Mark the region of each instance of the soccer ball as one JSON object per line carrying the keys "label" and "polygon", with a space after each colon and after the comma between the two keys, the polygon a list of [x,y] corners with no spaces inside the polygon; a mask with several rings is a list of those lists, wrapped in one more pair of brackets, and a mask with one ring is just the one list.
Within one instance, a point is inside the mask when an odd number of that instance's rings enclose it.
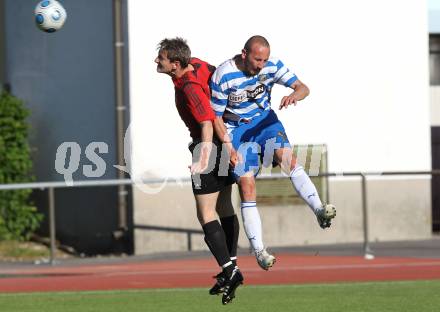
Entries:
{"label": "soccer ball", "polygon": [[38,3],[35,8],[35,20],[38,27],[45,32],[52,33],[58,30],[62,27],[66,20],[67,16],[66,12],[64,8],[58,1],[54,0],[43,0]]}

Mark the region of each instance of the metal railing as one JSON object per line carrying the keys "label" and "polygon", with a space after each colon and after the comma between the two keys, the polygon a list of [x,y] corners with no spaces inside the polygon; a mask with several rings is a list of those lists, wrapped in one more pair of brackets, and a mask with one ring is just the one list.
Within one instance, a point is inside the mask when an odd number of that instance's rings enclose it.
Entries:
{"label": "metal railing", "polygon": [[[49,263],[54,266],[55,262],[56,238],[56,224],[55,219],[56,210],[55,189],[62,188],[95,187],[117,186],[124,185],[133,185],[139,183],[129,179],[110,179],[108,180],[88,181],[86,180],[74,181],[72,185],[67,185],[66,182],[39,182],[29,183],[7,184],[0,184],[0,191],[11,190],[29,189],[38,190],[48,190],[48,206],[50,249]],[[149,225],[134,225],[134,229],[154,230],[187,234],[187,247],[190,252],[192,249],[192,234],[201,235],[205,233],[201,230],[171,227],[165,227]],[[142,181],[142,184],[153,184],[162,183],[163,179],[150,179]],[[190,178],[178,179],[182,182],[190,182]],[[168,183],[175,183],[171,181]]]}
{"label": "metal railing", "polygon": [[[88,181],[75,181],[72,186],[67,186],[65,182],[40,182],[32,183],[4,184],[0,185],[0,191],[5,190],[33,189],[48,190],[49,214],[50,252],[50,257],[49,261],[52,266],[55,262],[55,244],[56,238],[55,209],[55,189],[60,188],[93,187],[98,187],[122,185],[134,185],[140,183],[129,179],[114,179],[112,180]],[[370,247],[369,238],[369,227],[367,193],[367,176],[385,176],[408,175],[440,175],[440,170],[435,170],[431,171],[407,171],[375,172],[355,172],[325,173],[314,175],[317,177],[361,177],[361,187],[363,230],[363,251],[366,258],[373,257],[373,252]],[[135,229],[153,230],[180,233],[186,233],[188,250],[192,250],[191,236],[194,234],[199,235],[203,234],[202,230],[146,225],[134,225]],[[265,176],[258,177],[258,179],[275,179],[286,178],[286,176],[281,174]],[[152,184],[163,183],[162,179],[143,180],[142,184]],[[180,181],[189,182],[189,179],[180,179]]]}
{"label": "metal railing", "polygon": [[192,251],[192,235],[195,234],[199,235],[203,235],[204,233],[202,230],[190,229],[171,227],[155,226],[149,225],[135,225],[134,227],[135,229],[148,230],[152,230],[168,232],[181,233],[186,233],[187,237],[187,249],[188,251]]}
{"label": "metal railing", "polygon": [[0,184],[0,191],[5,190],[35,189],[44,190],[48,189],[48,205],[49,225],[50,247],[50,257],[49,261],[52,266],[55,262],[56,236],[55,211],[55,189],[60,188],[90,187],[110,186],[123,185],[129,185],[134,183],[129,179],[120,180],[118,179],[111,180],[91,181],[78,181],[74,182],[72,186],[67,186],[65,182],[40,182],[30,183],[8,184]]}

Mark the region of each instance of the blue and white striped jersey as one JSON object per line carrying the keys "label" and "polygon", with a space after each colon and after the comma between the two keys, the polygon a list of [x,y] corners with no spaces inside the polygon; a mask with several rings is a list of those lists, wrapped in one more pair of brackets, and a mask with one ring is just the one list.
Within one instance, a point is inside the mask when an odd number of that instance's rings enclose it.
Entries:
{"label": "blue and white striped jersey", "polygon": [[211,105],[217,116],[223,116],[227,129],[235,128],[241,120],[251,119],[256,116],[260,115],[262,111],[271,109],[271,90],[275,82],[281,84],[287,87],[297,80],[296,75],[292,72],[277,58],[270,57],[265,66],[257,75],[251,76],[246,76],[242,71],[238,69],[233,59],[228,60],[219,66],[212,76],[210,85],[212,94],[211,99]]}

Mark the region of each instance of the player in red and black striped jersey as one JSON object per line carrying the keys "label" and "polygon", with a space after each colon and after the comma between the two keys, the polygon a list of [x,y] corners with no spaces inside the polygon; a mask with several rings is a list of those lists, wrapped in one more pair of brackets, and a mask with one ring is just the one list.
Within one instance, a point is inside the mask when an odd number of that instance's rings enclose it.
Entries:
{"label": "player in red and black striped jersey", "polygon": [[188,67],[192,66],[193,70],[188,71],[180,77],[173,76],[172,78],[175,88],[175,95],[176,107],[181,118],[190,131],[190,135],[193,140],[199,140],[201,137],[201,130],[200,123],[206,121],[212,121],[215,119],[215,115],[210,105],[210,89],[206,82],[209,80],[215,68],[207,63],[196,58],[191,58]]}
{"label": "player in red and black striped jersey", "polygon": [[[243,282],[243,277],[236,264],[236,256],[238,239],[239,223],[231,202],[231,186],[234,180],[231,175],[220,168],[221,150],[221,144],[213,135],[213,123],[215,116],[210,104],[210,98],[209,79],[216,68],[197,58],[191,58],[191,51],[185,40],[178,38],[162,40],[158,46],[158,55],[155,61],[157,65],[157,71],[171,76],[175,89],[175,100],[177,109],[181,118],[189,130],[193,141],[189,147],[193,157],[191,168],[193,192],[196,200],[197,216],[205,234],[205,241],[223,271],[216,276],[218,282],[210,289],[210,294],[218,294],[223,293],[222,300],[223,305],[228,303],[235,297],[235,289]],[[220,218],[221,224],[217,221],[216,210]]]}

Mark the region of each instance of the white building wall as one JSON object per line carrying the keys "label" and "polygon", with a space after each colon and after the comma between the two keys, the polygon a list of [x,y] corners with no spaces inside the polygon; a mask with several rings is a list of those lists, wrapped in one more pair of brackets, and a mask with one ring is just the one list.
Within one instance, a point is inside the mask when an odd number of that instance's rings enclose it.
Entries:
{"label": "white building wall", "polygon": [[[360,1],[341,0],[289,1],[274,0],[269,3],[261,0],[225,1],[170,0],[166,4],[141,0],[129,0],[130,69],[130,89],[133,135],[133,171],[138,174],[148,169],[160,176],[186,176],[189,157],[186,148],[189,137],[174,107],[173,87],[169,77],[156,73],[154,60],[158,42],[165,37],[182,36],[188,40],[194,55],[217,65],[240,51],[247,38],[254,34],[261,34],[267,37],[272,46],[272,54],[281,58],[311,88],[311,96],[297,106],[278,113],[293,143],[327,143],[330,155],[329,171],[347,171],[424,170],[430,168],[430,148],[429,133],[427,8],[423,1],[416,0]],[[273,93],[274,107],[278,104],[281,97],[290,91],[278,86]],[[156,150],[164,145],[168,142],[170,152]],[[410,154],[406,152],[408,145],[412,146]],[[266,13],[265,18],[253,17]]]}
{"label": "white building wall", "polygon": [[[282,1],[242,0],[205,1],[199,0],[156,2],[140,0],[129,0],[130,77],[132,164],[132,175],[148,177],[187,177],[190,157],[187,147],[189,136],[175,109],[173,86],[168,76],[156,73],[156,45],[165,37],[181,36],[188,40],[194,55],[217,65],[240,51],[248,37],[255,34],[262,34],[270,41],[272,54],[282,59],[311,89],[311,95],[296,107],[292,107],[279,113],[291,141],[296,144],[326,143],[329,151],[329,171],[360,171],[431,170],[430,137],[430,121],[428,60],[427,7],[423,0],[387,0],[354,1],[346,0]],[[144,225],[155,212],[138,189],[135,193],[135,223],[141,219]],[[279,86],[273,90],[273,106],[277,107],[282,96],[288,94],[289,90]],[[164,210],[170,197],[160,193],[153,196],[161,196]],[[185,207],[181,213],[193,212],[195,207]],[[430,207],[424,206],[425,216],[429,214]],[[193,228],[198,228],[194,213]],[[192,198],[190,190],[183,195]]]}

